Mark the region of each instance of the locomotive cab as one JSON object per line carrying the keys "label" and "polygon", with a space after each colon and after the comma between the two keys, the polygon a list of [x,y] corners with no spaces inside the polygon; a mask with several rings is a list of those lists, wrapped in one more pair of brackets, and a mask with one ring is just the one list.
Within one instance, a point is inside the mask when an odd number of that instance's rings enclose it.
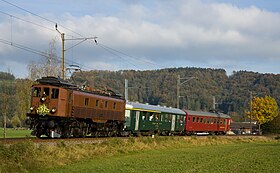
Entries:
{"label": "locomotive cab", "polygon": [[45,115],[52,116],[58,116],[56,115],[62,116],[66,116],[65,113],[66,108],[67,92],[65,89],[49,85],[33,85],[32,90],[32,96],[31,101],[30,114],[34,116],[47,116]]}

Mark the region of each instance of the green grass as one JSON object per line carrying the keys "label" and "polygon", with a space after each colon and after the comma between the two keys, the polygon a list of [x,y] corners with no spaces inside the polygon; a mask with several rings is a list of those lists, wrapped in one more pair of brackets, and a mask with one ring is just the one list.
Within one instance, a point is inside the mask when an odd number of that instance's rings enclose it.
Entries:
{"label": "green grass", "polygon": [[180,136],[172,137],[159,137],[157,136],[153,139],[150,137],[128,138],[128,140],[123,140],[119,138],[112,138],[101,143],[90,144],[86,143],[68,143],[63,140],[56,140],[56,143],[45,143],[35,144],[29,140],[13,144],[6,145],[0,143],[0,172],[68,172],[136,172],[143,172],[147,173],[152,172],[220,172],[269,172],[271,173],[280,171],[280,141],[274,138],[258,136],[254,137],[218,137],[214,136],[204,137],[184,137]]}
{"label": "green grass", "polygon": [[[6,131],[6,138],[23,138],[32,136],[29,134],[31,134],[31,130],[23,129],[19,129],[7,128]],[[2,128],[0,128],[0,138],[3,138],[4,136],[4,129]]]}
{"label": "green grass", "polygon": [[144,173],[157,172],[165,173],[182,172],[211,172],[215,173],[220,172],[230,172],[228,173],[237,172],[278,172],[280,169],[280,142],[268,142],[266,143],[244,143],[236,144],[216,145],[196,146],[177,148],[172,148],[156,149],[138,152],[119,154],[113,156],[99,157],[94,157],[72,164],[60,167],[45,170],[42,172],[59,172],[63,173],[74,172],[94,172],[98,173],[117,172],[123,173],[128,172],[132,173],[135,172]]}

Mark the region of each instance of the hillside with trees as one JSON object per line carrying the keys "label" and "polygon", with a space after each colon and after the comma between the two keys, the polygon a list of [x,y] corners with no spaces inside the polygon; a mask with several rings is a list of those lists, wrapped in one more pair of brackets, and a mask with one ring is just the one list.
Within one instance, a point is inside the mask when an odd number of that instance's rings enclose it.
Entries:
{"label": "hillside with trees", "polygon": [[[243,71],[233,72],[233,75],[227,76],[226,71],[222,69],[198,68],[187,68],[172,68],[156,70],[137,71],[135,70],[109,71],[98,71],[100,70],[75,72],[69,80],[73,83],[79,85],[87,85],[105,90],[112,90],[124,96],[124,81],[128,78],[129,88],[129,100],[156,105],[172,107],[176,107],[177,91],[177,84],[178,74],[182,78],[193,78],[183,83],[184,79],[181,80],[180,91],[180,108],[184,109],[208,111],[213,108],[213,96],[215,96],[216,104],[216,109],[232,116],[235,121],[243,121],[248,118],[245,113],[248,109],[248,104],[250,100],[250,92],[252,92],[252,97],[257,97],[272,96],[280,106],[280,74],[265,74]],[[1,125],[3,121],[4,112],[7,112],[7,120],[9,127],[13,124],[20,126],[24,125],[24,121],[25,115],[29,108],[30,90],[33,81],[26,79],[16,79],[12,74],[0,72],[0,96],[1,94],[0,105],[1,109],[7,111],[1,111]],[[278,122],[279,118],[271,122],[280,126]]]}
{"label": "hillside with trees", "polygon": [[115,71],[96,71],[78,72],[73,75],[71,79],[78,84],[85,84],[103,89],[111,89],[123,95],[124,95],[124,80],[128,78],[129,84],[129,100],[142,102],[157,105],[162,105],[176,107],[177,87],[177,80],[179,74],[182,78],[191,76],[196,78],[194,78],[181,85],[180,86],[180,108],[196,110],[202,110],[206,111],[213,108],[213,96],[215,96],[216,106],[219,110],[229,114],[241,116],[244,120],[245,113],[248,103],[250,100],[250,91],[253,97],[263,97],[268,95],[276,99],[277,103],[280,104],[280,75],[270,74],[262,74],[253,72],[241,71],[235,72],[231,75],[227,76],[226,71],[222,69],[196,68],[169,68],[169,69],[138,71],[133,70]]}

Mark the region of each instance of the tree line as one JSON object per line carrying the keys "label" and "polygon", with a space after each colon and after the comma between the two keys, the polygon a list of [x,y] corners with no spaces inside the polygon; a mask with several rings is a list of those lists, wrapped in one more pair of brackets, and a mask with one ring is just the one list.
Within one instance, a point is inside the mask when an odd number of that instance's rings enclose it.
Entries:
{"label": "tree line", "polygon": [[[246,113],[248,110],[248,106],[251,99],[250,94],[251,92],[253,97],[261,97],[270,96],[274,98],[279,106],[280,100],[280,75],[270,74],[265,74],[243,71],[238,71],[228,76],[224,69],[196,68],[184,67],[186,68],[171,68],[155,70],[138,71],[134,70],[108,71],[102,71],[98,70],[75,72],[68,80],[73,83],[79,85],[87,85],[105,90],[112,90],[124,96],[124,80],[128,78],[129,84],[128,94],[130,101],[137,101],[142,103],[146,103],[171,107],[176,107],[177,93],[177,83],[178,75],[183,78],[186,77],[194,77],[180,86],[180,108],[184,109],[208,111],[213,108],[213,96],[215,96],[216,103],[215,106],[219,111],[229,114],[236,121],[243,121],[248,120]],[[30,105],[30,92],[32,81],[28,79],[16,79],[11,73],[0,72],[0,105],[2,110],[7,110],[0,112],[1,118],[1,125],[3,125],[3,115],[6,111],[8,126],[23,126],[25,117]]]}

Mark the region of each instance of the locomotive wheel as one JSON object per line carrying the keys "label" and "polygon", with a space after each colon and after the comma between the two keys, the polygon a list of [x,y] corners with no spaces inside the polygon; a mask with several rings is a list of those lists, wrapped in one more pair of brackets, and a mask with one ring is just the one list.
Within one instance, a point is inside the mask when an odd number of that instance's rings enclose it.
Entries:
{"label": "locomotive wheel", "polygon": [[80,129],[78,128],[74,128],[73,131],[73,135],[76,139],[77,138],[80,136]]}
{"label": "locomotive wheel", "polygon": [[98,138],[100,134],[98,133],[100,132],[95,131],[97,132],[92,132],[91,135],[93,137]]}
{"label": "locomotive wheel", "polygon": [[41,136],[42,134],[38,132],[37,131],[36,136],[37,138],[41,138]]}
{"label": "locomotive wheel", "polygon": [[42,131],[41,130],[37,130],[36,132],[35,130],[36,136],[37,138],[41,138],[42,135]]}
{"label": "locomotive wheel", "polygon": [[80,129],[80,135],[79,136],[83,138],[85,138],[87,134],[87,128],[84,128]]}
{"label": "locomotive wheel", "polygon": [[64,138],[68,138],[72,135],[71,134],[70,128],[63,128],[62,132],[62,136],[60,137]]}

